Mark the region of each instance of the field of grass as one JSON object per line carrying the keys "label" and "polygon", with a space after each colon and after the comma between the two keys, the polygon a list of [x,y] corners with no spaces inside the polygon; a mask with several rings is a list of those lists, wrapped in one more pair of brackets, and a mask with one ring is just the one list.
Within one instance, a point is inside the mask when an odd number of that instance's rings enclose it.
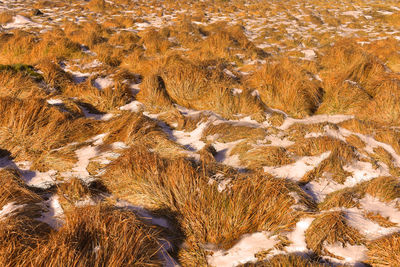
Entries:
{"label": "field of grass", "polygon": [[0,266],[359,266],[400,266],[400,1],[378,0],[325,1],[321,0],[279,1],[237,0],[173,1],[113,0],[23,1],[1,0],[0,5]]}

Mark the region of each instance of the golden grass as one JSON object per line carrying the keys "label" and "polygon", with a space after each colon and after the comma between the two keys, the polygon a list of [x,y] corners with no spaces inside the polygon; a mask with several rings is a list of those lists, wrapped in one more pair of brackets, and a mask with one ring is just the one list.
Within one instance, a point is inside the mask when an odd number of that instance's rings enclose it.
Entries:
{"label": "golden grass", "polygon": [[391,227],[395,227],[398,225],[395,223],[391,222],[389,218],[388,217],[384,217],[378,213],[372,212],[365,212],[364,216],[368,219],[373,221],[377,223],[382,227],[386,227],[386,228]]}
{"label": "golden grass", "polygon": [[104,139],[104,142],[108,144],[115,142],[121,141],[128,145],[139,144],[145,145],[158,152],[164,156],[168,156],[174,158],[183,156],[183,149],[176,143],[169,139],[169,137],[155,121],[144,115],[127,112],[105,124],[103,130],[105,131],[109,131],[107,135]]}
{"label": "golden grass", "polygon": [[296,202],[289,194],[292,190],[299,194],[301,202],[312,208],[313,204],[301,189],[296,185],[284,180],[257,175],[249,177],[243,177],[233,181],[229,191],[218,192],[216,185],[209,185],[209,178],[205,177],[189,162],[183,159],[171,161],[161,158],[144,147],[135,146],[127,151],[107,168],[107,172],[102,178],[105,184],[116,197],[128,200],[137,205],[143,205],[153,210],[166,209],[177,214],[176,218],[187,238],[188,251],[198,248],[198,244],[212,243],[218,244],[225,248],[231,246],[242,234],[262,230],[268,230],[277,231],[293,227],[300,213],[289,208]]}
{"label": "golden grass", "polygon": [[230,155],[238,154],[240,159],[241,163],[248,168],[252,169],[256,169],[261,168],[264,166],[278,166],[290,164],[295,161],[285,148],[277,146],[248,146],[248,143],[243,142],[239,144],[231,151]]}
{"label": "golden grass", "polygon": [[11,12],[7,11],[2,11],[4,12],[0,12],[0,24],[6,24],[12,21],[13,17],[13,14]]}
{"label": "golden grass", "polygon": [[284,111],[290,115],[299,118],[312,114],[316,111],[323,93],[316,82],[310,81],[305,71],[297,64],[285,58],[283,58],[278,61],[270,61],[265,64],[262,69],[254,72],[248,80],[248,84],[259,91],[261,99],[265,104],[273,108],[279,109]]}
{"label": "golden grass", "polygon": [[34,78],[23,72],[18,72],[10,70],[0,70],[0,79],[1,83],[0,90],[0,97],[15,97],[23,99],[35,97],[45,97],[46,93],[44,89],[40,87],[36,80]]}
{"label": "golden grass", "polygon": [[399,189],[400,187],[400,183],[397,178],[393,177],[379,177],[368,181],[368,182],[365,189],[365,192],[375,197],[384,202],[389,202],[395,199],[400,197],[400,193]]}
{"label": "golden grass", "polygon": [[[47,151],[51,149],[62,147],[70,142],[79,140],[83,141],[96,132],[95,122],[80,119],[72,120],[68,113],[59,111],[58,109],[48,105],[42,100],[35,99],[21,100],[13,98],[0,98],[0,108],[1,114],[6,114],[0,118],[0,143],[2,147],[9,150],[13,156],[26,160],[30,158],[40,156],[43,151]],[[85,131],[80,130],[85,129]]]}
{"label": "golden grass", "polygon": [[387,236],[381,238],[368,243],[368,251],[367,253],[369,258],[368,263],[374,266],[396,266],[400,260],[400,233],[394,233],[394,234]]}
{"label": "golden grass", "polygon": [[12,216],[1,220],[0,223],[0,264],[3,266],[33,266],[30,262],[33,256],[39,256],[31,253],[37,247],[38,243],[46,239],[51,230],[49,226],[46,224],[29,217],[23,216]]}
{"label": "golden grass", "polygon": [[160,249],[160,245],[157,240],[158,232],[150,227],[144,224],[132,213],[127,211],[117,210],[106,206],[99,205],[95,206],[88,206],[80,208],[76,208],[65,214],[65,224],[57,231],[53,231],[48,238],[39,244],[32,252],[32,258],[27,260],[33,266],[66,266],[159,266],[161,263],[157,254]]}
{"label": "golden grass", "polygon": [[318,267],[327,266],[327,265],[315,262],[311,260],[295,254],[281,254],[272,257],[269,259],[255,263],[248,263],[238,266],[245,267],[288,267],[292,266],[307,267]]}
{"label": "golden grass", "polygon": [[150,75],[146,76],[141,84],[141,89],[137,96],[137,100],[145,104],[149,110],[156,112],[165,111],[171,109],[173,106],[173,102],[166,91],[165,84],[162,78],[158,75]]}
{"label": "golden grass", "polygon": [[21,175],[14,169],[2,169],[0,172],[1,197],[0,198],[0,209],[4,207],[7,204],[24,205],[18,208],[18,214],[22,214],[30,216],[34,216],[39,217],[41,209],[37,204],[42,201],[42,198],[27,188],[24,181],[21,179]]}
{"label": "golden grass", "polygon": [[46,32],[40,36],[40,39],[34,35],[20,30],[14,31],[13,35],[7,38],[5,42],[0,42],[0,54],[1,56],[0,63],[5,64],[25,63],[34,65],[43,59],[48,58],[56,60],[61,60],[67,58],[72,58],[78,56],[82,56],[81,52],[81,48],[79,44],[72,41],[66,37],[63,31],[59,29],[54,29],[56,30]]}
{"label": "golden grass", "polygon": [[341,140],[326,136],[316,137],[306,138],[287,148],[288,151],[300,156],[315,156],[327,151],[330,151],[330,155],[319,164],[318,167],[310,171],[302,178],[302,182],[308,182],[312,180],[320,178],[324,172],[328,172],[332,174],[332,178],[339,183],[343,183],[346,177],[352,174],[342,169],[346,164],[358,158],[355,148]]}
{"label": "golden grass", "polygon": [[207,140],[207,136],[214,136],[213,140],[216,141],[226,143],[236,141],[241,139],[245,139],[254,141],[259,140],[263,140],[268,134],[266,130],[262,128],[255,128],[244,126],[236,126],[229,123],[220,123],[216,125],[212,123],[205,128],[202,135],[202,139]]}
{"label": "golden grass", "polygon": [[40,61],[35,67],[40,70],[43,74],[42,75],[45,82],[50,86],[55,89],[60,90],[65,87],[69,84],[72,83],[72,75],[63,71],[59,65],[55,63],[48,59],[43,59],[45,60]]}
{"label": "golden grass", "polygon": [[[84,104],[94,113],[107,112],[115,110],[124,105],[129,103],[133,98],[131,91],[126,84],[117,82],[111,87],[100,89],[93,86],[94,80],[98,77],[92,76],[87,80],[83,83],[79,84],[72,84],[64,88],[63,95],[70,97],[74,97]],[[92,110],[94,106],[95,110]]]}
{"label": "golden grass", "polygon": [[359,245],[363,243],[363,236],[354,228],[348,225],[344,213],[339,211],[335,211],[331,212],[326,212],[319,215],[315,219],[305,233],[305,239],[308,247],[318,254],[322,255],[331,254],[324,248],[324,244],[333,244],[339,242],[343,245],[349,244],[352,245]]}
{"label": "golden grass", "polygon": [[358,206],[358,199],[362,198],[364,194],[362,189],[361,191],[359,187],[354,187],[350,188],[346,188],[332,192],[332,193],[328,194],[322,202],[318,204],[318,207],[323,210],[329,210],[334,208],[343,207],[349,208]]}
{"label": "golden grass", "polygon": [[62,183],[59,185],[57,185],[57,194],[61,197],[59,198],[60,204],[62,205],[64,212],[65,210],[73,208],[75,203],[81,200],[85,200],[85,198],[89,198],[91,196],[89,188],[80,180],[77,178],[72,178],[66,182]]}

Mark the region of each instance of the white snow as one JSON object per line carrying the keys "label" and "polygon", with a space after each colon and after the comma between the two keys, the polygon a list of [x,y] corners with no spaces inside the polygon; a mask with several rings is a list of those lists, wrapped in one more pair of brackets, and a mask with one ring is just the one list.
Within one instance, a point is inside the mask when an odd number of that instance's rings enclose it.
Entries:
{"label": "white snow", "polygon": [[327,115],[323,114],[325,115],[319,115],[311,116],[307,118],[303,119],[299,119],[289,118],[291,117],[286,118],[284,122],[279,128],[279,129],[284,130],[288,129],[290,126],[296,123],[307,124],[314,124],[326,122],[334,123],[338,123],[354,118],[354,116],[352,115]]}
{"label": "white snow", "polygon": [[194,150],[197,151],[201,149],[205,146],[204,142],[200,140],[202,136],[204,129],[208,126],[208,122],[203,122],[198,125],[196,129],[191,132],[188,132],[176,130],[172,131],[173,136],[176,138],[176,142],[186,147],[190,150]]}
{"label": "white snow", "polygon": [[[369,250],[363,245],[353,245],[347,244],[343,247],[342,243],[338,242],[334,244],[325,244],[325,249],[326,249],[333,254],[340,257],[344,258],[344,259],[339,261],[346,264],[354,264],[363,261],[367,259],[366,252]],[[336,259],[335,258],[335,262],[340,260]]]}
{"label": "white snow", "polygon": [[308,252],[309,250],[305,241],[305,232],[311,224],[314,219],[315,218],[303,218],[297,222],[294,231],[293,231],[288,234],[287,233],[287,238],[292,242],[289,246],[285,247],[285,249],[288,253],[297,252]]}
{"label": "white snow", "polygon": [[213,255],[207,257],[208,264],[212,266],[224,267],[228,267],[235,266],[249,262],[253,262],[257,261],[255,254],[262,251],[266,251],[272,249],[278,242],[275,237],[269,237],[270,232],[255,232],[257,233],[248,234],[244,235],[239,242],[236,243],[233,247],[228,250],[217,250],[213,251]]}
{"label": "white snow", "polygon": [[55,99],[51,98],[53,99],[48,99],[47,102],[48,104],[53,105],[58,105],[63,104],[63,100],[59,99]]}
{"label": "white snow", "polygon": [[18,205],[13,202],[9,203],[5,204],[0,211],[0,220],[13,213],[17,210],[22,208],[25,206],[23,205]]}
{"label": "white snow", "polygon": [[97,89],[102,90],[108,87],[110,87],[114,85],[114,81],[111,78],[107,77],[98,77],[100,78],[96,78],[93,82],[93,87],[94,85]]}
{"label": "white snow", "polygon": [[271,166],[263,166],[264,171],[281,178],[285,178],[293,180],[298,181],[309,171],[313,170],[316,167],[325,159],[330,155],[330,150],[317,156],[308,156],[302,157],[294,163],[277,167]]}
{"label": "white snow", "polygon": [[314,60],[316,58],[316,54],[314,50],[310,49],[305,50],[301,51],[304,53],[304,59],[309,60]]}
{"label": "white snow", "polygon": [[133,112],[138,112],[142,110],[143,110],[144,106],[141,102],[135,100],[125,105],[120,107],[119,109],[121,110],[125,110]]}
{"label": "white snow", "polygon": [[3,26],[4,29],[13,29],[17,28],[34,27],[41,27],[43,26],[39,24],[34,22],[30,19],[24,16],[20,15],[17,15],[13,17],[13,21]]}
{"label": "white snow", "polygon": [[55,229],[57,229],[61,226],[63,222],[62,217],[64,212],[59,202],[59,196],[57,195],[53,195],[50,199],[45,202],[45,206],[46,205],[48,209],[49,210],[43,213],[41,218],[38,218],[38,220],[46,223]]}

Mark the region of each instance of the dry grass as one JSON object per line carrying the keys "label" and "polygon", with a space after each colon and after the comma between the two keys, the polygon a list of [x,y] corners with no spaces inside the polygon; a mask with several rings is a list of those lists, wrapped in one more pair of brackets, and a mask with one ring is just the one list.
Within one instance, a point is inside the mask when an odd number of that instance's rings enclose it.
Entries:
{"label": "dry grass", "polygon": [[400,260],[399,256],[400,256],[400,233],[394,233],[394,234],[387,236],[381,238],[373,241],[368,244],[368,254],[369,258],[368,263],[374,266],[396,266]]}
{"label": "dry grass", "polygon": [[358,199],[361,199],[364,195],[362,189],[361,191],[359,187],[355,187],[351,188],[346,188],[341,190],[335,191],[331,193],[326,196],[323,202],[319,203],[318,207],[323,210],[329,210],[334,208],[343,207],[349,208],[358,206]]}
{"label": "dry grass", "polygon": [[99,77],[93,76],[95,77],[91,77],[83,83],[75,85],[76,84],[72,84],[64,88],[63,95],[70,97],[75,97],[87,107],[91,113],[99,113],[112,111],[124,105],[129,103],[133,98],[131,91],[126,84],[122,83],[116,83],[111,87],[100,89],[93,86],[94,80]]}
{"label": "dry grass", "polygon": [[0,63],[5,64],[25,63],[34,65],[43,59],[48,58],[56,60],[61,60],[67,58],[71,58],[79,56],[82,56],[81,50],[81,46],[67,38],[62,30],[58,29],[58,30],[49,31],[41,35],[40,39],[34,35],[20,30],[15,31],[13,35],[7,38],[4,42],[0,42],[0,46],[1,50],[0,54],[1,56]]}
{"label": "dry grass", "polygon": [[256,169],[261,168],[264,166],[278,166],[290,164],[295,161],[285,148],[277,146],[248,146],[247,142],[242,142],[244,143],[239,144],[231,151],[230,155],[238,154],[240,159],[241,163],[248,168],[252,169]]}
{"label": "dry grass", "polygon": [[400,193],[399,189],[400,187],[400,183],[398,179],[394,177],[380,177],[373,179],[368,182],[365,189],[365,192],[375,197],[384,202],[389,202],[395,199],[400,197]]}
{"label": "dry grass", "polygon": [[13,13],[12,13],[8,11],[3,11],[5,12],[0,12],[0,24],[6,24],[12,21],[13,17]]}
{"label": "dry grass", "polygon": [[[115,196],[126,199],[135,204],[145,206],[153,210],[166,209],[177,214],[176,218],[187,238],[188,251],[198,248],[198,244],[212,243],[220,245],[225,248],[231,246],[242,234],[262,230],[278,231],[282,229],[290,229],[295,223],[300,213],[290,209],[295,200],[288,194],[292,191],[298,192],[302,202],[312,208],[313,205],[299,187],[287,181],[257,175],[250,178],[239,178],[233,181],[229,191],[218,192],[216,186],[208,185],[209,178],[205,177],[189,162],[183,159],[172,161],[161,158],[144,147],[137,146],[130,149],[108,167],[106,173],[103,177],[105,184]],[[195,260],[184,252],[183,261]],[[283,210],[292,210],[289,212],[280,212]]]}
{"label": "dry grass", "polygon": [[45,82],[50,86],[55,89],[60,90],[65,87],[69,84],[72,83],[72,75],[63,71],[59,65],[55,63],[48,59],[44,59],[35,66],[38,69],[43,73],[42,75]]}
{"label": "dry grass", "polygon": [[255,263],[249,263],[238,266],[245,267],[287,267],[291,266],[308,267],[318,267],[327,266],[327,265],[319,263],[295,254],[286,254],[288,255],[280,254],[282,255],[277,255],[272,257],[268,260]]}
{"label": "dry grass", "polygon": [[244,126],[237,126],[227,123],[220,123],[216,125],[212,123],[203,131],[202,139],[207,140],[207,136],[213,136],[215,141],[226,143],[236,141],[241,139],[245,139],[254,141],[259,140],[263,140],[267,135],[267,130],[260,128],[255,128]]}
{"label": "dry grass", "polygon": [[344,213],[339,211],[332,212],[327,212],[317,216],[305,233],[305,239],[308,247],[318,254],[331,254],[324,248],[324,244],[333,244],[339,241],[343,246],[347,244],[354,245],[359,245],[363,243],[363,238],[361,234],[354,228],[348,225]]}
{"label": "dry grass", "polygon": [[33,256],[39,256],[40,254],[35,255],[31,253],[37,246],[39,242],[45,241],[51,230],[48,225],[26,216],[15,216],[11,217],[8,217],[0,221],[0,264],[3,266],[34,266],[30,263]]}
{"label": "dry grass", "polygon": [[284,111],[290,115],[296,117],[302,117],[313,114],[317,109],[322,96],[322,92],[317,83],[310,81],[306,72],[299,67],[296,63],[284,58],[275,62],[271,61],[266,63],[263,68],[253,74],[248,81],[249,85],[258,90],[262,100],[265,104],[273,108],[279,109]]}
{"label": "dry grass", "polygon": [[41,266],[45,265],[58,266],[62,265],[77,266],[160,266],[160,261],[157,254],[160,249],[160,245],[157,240],[158,232],[150,227],[142,223],[133,213],[126,211],[116,210],[106,206],[96,205],[98,206],[89,206],[80,208],[76,208],[65,214],[65,224],[57,231],[52,231],[47,240],[39,243],[36,249],[32,251],[32,258],[28,259],[31,266]]}
{"label": "dry grass", "polygon": [[6,115],[0,118],[0,129],[1,133],[0,142],[3,148],[7,149],[15,156],[26,160],[32,157],[38,157],[44,151],[60,147],[77,140],[83,141],[96,132],[96,128],[93,122],[90,122],[83,119],[72,120],[68,114],[46,104],[41,100],[36,99],[20,100],[13,98],[0,98],[0,107],[1,113]]}
{"label": "dry grass", "polygon": [[0,70],[0,79],[1,83],[0,90],[0,97],[16,97],[21,99],[25,99],[35,97],[45,97],[46,93],[44,89],[40,87],[37,81],[32,77],[26,73],[18,71],[8,70]]}
{"label": "dry grass", "polygon": [[0,209],[2,209],[6,204],[21,205],[15,212],[17,212],[26,216],[39,217],[41,210],[41,206],[35,205],[42,201],[42,198],[27,188],[24,181],[21,179],[21,175],[14,169],[2,169],[0,172],[1,193],[0,202]]}

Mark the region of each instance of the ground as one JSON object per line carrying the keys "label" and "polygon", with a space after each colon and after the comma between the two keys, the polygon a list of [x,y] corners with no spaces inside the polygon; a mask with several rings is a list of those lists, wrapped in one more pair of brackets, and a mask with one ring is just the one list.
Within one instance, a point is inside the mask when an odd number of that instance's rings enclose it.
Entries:
{"label": "ground", "polygon": [[400,22],[400,3],[393,1],[366,0],[337,2],[317,0],[285,1],[144,1],[122,0],[17,1],[1,0],[0,5],[0,259],[2,266],[161,266],[400,266]]}

